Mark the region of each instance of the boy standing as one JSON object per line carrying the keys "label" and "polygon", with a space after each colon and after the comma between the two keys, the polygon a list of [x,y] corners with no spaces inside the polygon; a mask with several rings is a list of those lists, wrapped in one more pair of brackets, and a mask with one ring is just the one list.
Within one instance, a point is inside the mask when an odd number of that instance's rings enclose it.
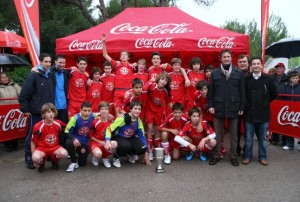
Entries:
{"label": "boy standing", "polygon": [[111,67],[111,63],[107,61],[105,61],[103,65],[104,73],[100,78],[101,81],[103,85],[101,93],[102,101],[106,101],[109,103],[110,107],[110,114],[114,115],[115,114],[114,107],[113,98],[114,100],[114,93],[115,79],[115,75],[111,73],[112,69]]}
{"label": "boy standing", "polygon": [[42,106],[41,115],[43,120],[39,122],[34,125],[33,130],[31,144],[32,160],[35,166],[41,174],[45,169],[45,159],[50,157],[52,164],[52,169],[57,170],[59,169],[58,160],[66,158],[68,154],[66,150],[61,146],[59,144],[59,136],[62,130],[66,125],[59,120],[55,120],[54,118],[57,114],[57,111],[55,107],[52,103],[47,103]]}
{"label": "boy standing", "polygon": [[[85,166],[87,161],[88,151],[88,144],[90,128],[92,123],[95,118],[95,116],[92,112],[92,107],[90,103],[85,101],[81,105],[81,111],[72,117],[68,123],[66,128],[65,131],[66,132],[68,137],[66,145],[69,155],[70,155],[71,163],[67,169],[66,168],[66,172],[72,172],[77,168],[80,166]],[[77,163],[77,159],[76,154],[78,154],[78,161]]]}

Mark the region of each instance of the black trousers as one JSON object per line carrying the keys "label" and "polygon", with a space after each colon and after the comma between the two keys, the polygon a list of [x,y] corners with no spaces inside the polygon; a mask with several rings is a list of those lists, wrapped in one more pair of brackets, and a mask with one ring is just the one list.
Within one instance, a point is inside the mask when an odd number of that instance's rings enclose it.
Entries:
{"label": "black trousers", "polygon": [[[67,109],[58,109],[57,111],[58,113],[56,118],[63,122],[67,124],[68,122],[68,116]],[[66,148],[66,142],[67,138],[65,133],[63,131],[60,133],[59,140],[59,144],[65,148]]]}
{"label": "black trousers", "polygon": [[[88,149],[88,145],[85,145],[81,143],[81,147],[76,148],[74,147],[72,139],[68,138],[66,142],[66,147],[72,163],[76,163],[78,158],[78,165],[81,166],[85,166],[87,163]],[[82,150],[84,147],[85,151],[83,153]],[[78,155],[78,157],[76,157],[76,152]]]}
{"label": "black trousers", "polygon": [[135,154],[138,155],[144,154],[147,150],[147,145],[144,144],[139,138],[134,136],[130,138],[126,138],[119,136],[117,136],[113,138],[118,144],[117,150],[114,155],[114,158],[119,158],[125,156],[126,154],[133,155]]}

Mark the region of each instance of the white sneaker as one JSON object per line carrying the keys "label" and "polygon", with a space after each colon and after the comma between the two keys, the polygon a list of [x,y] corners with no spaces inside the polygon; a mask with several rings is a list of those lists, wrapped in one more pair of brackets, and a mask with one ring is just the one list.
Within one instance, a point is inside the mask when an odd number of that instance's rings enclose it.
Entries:
{"label": "white sneaker", "polygon": [[153,153],[151,152],[148,153],[149,159],[151,161],[153,161],[154,157],[153,158]]}
{"label": "white sneaker", "polygon": [[98,158],[96,158],[93,154],[92,159],[92,163],[94,166],[98,166],[99,165],[99,161]]}
{"label": "white sneaker", "polygon": [[135,163],[136,161],[137,159],[138,161],[138,156],[136,155],[128,155],[128,161],[131,163]]}
{"label": "white sneaker", "polygon": [[118,158],[119,159],[113,158],[113,165],[118,168],[122,167],[121,166],[120,159]]}
{"label": "white sneaker", "polygon": [[168,153],[166,156],[165,154],[164,163],[167,164],[171,164],[171,157]]}
{"label": "white sneaker", "polygon": [[104,165],[106,168],[110,168],[111,167],[111,163],[110,163],[108,158],[102,158],[102,161]]}
{"label": "white sneaker", "polygon": [[281,148],[284,150],[291,150],[293,149],[287,146],[285,146]]}
{"label": "white sneaker", "polygon": [[71,163],[66,170],[67,174],[68,173],[72,172],[79,167],[78,163]]}

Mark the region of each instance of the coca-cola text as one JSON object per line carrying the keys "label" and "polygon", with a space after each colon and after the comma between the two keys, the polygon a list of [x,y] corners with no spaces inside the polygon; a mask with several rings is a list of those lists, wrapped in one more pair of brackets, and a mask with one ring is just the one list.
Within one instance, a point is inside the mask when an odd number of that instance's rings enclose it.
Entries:
{"label": "coca-cola text", "polygon": [[1,117],[0,116],[0,121],[3,120],[1,125],[2,125],[1,129],[3,130],[1,131],[6,131],[16,129],[24,128],[26,127],[27,117],[18,109],[11,109],[7,114]]}
{"label": "coca-cola text", "polygon": [[296,112],[292,111],[290,112],[288,111],[289,107],[290,106],[284,106],[279,112],[277,118],[278,123],[281,125],[292,125],[294,127],[300,127],[298,123],[299,123],[300,119],[300,112]]}
{"label": "coca-cola text", "polygon": [[75,50],[79,51],[92,50],[102,50],[102,41],[98,40],[92,40],[88,42],[80,42],[79,40],[75,40],[71,42],[69,46],[69,50],[71,51],[75,51]]}
{"label": "coca-cola text", "polygon": [[235,44],[234,41],[235,37],[222,37],[215,39],[211,39],[204,37],[205,38],[200,38],[198,42],[198,47],[201,48],[233,48]]}
{"label": "coca-cola text", "polygon": [[175,45],[173,43],[170,37],[165,39],[161,38],[150,39],[144,38],[140,38],[136,40],[135,45],[136,48],[169,48]]}

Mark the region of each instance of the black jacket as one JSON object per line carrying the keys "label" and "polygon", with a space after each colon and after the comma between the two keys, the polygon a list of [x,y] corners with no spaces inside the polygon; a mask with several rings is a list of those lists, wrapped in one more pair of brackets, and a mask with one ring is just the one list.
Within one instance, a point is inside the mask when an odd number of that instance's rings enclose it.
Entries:
{"label": "black jacket", "polygon": [[245,82],[246,84],[246,107],[245,111],[244,120],[247,122],[258,123],[269,122],[271,117],[270,116],[270,104],[277,96],[277,90],[276,85],[273,79],[267,75],[263,73],[262,73],[260,78],[256,79],[254,79],[253,74],[251,74],[247,77]]}
{"label": "black jacket", "polygon": [[38,73],[33,71],[30,72],[27,76],[21,90],[19,98],[20,108],[21,106],[21,111],[25,113],[29,112],[32,114],[39,115],[41,112],[41,108],[43,104],[48,103],[54,103],[54,87],[52,78],[52,74],[50,73],[48,78],[47,79],[41,70],[40,69]]}
{"label": "black jacket", "polygon": [[228,80],[226,80],[225,76],[220,67],[212,71],[211,78],[208,93],[208,104],[209,108],[215,108],[215,118],[239,118],[238,111],[244,111],[245,105],[245,80],[243,72],[232,66],[232,71]]}

